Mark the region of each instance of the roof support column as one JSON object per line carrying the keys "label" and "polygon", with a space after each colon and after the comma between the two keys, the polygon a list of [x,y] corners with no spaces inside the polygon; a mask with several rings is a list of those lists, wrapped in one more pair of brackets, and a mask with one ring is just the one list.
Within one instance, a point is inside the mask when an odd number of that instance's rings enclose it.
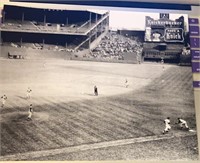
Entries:
{"label": "roof support column", "polygon": [[44,27],[46,24],[46,15],[44,15]]}
{"label": "roof support column", "polygon": [[43,39],[42,42],[43,40],[42,45],[43,49],[44,49],[45,39],[43,37]]}
{"label": "roof support column", "polygon": [[92,13],[90,11],[89,18],[89,27],[91,27],[91,23]]}
{"label": "roof support column", "polygon": [[[95,40],[97,37],[98,29],[98,25],[97,24],[96,29]],[[96,15],[96,25],[97,23],[97,13]]]}
{"label": "roof support column", "polygon": [[89,50],[91,50],[90,44],[91,46],[91,34],[89,32]]}
{"label": "roof support column", "polygon": [[20,47],[22,47],[23,40],[21,35],[20,43]]}
{"label": "roof support column", "polygon": [[68,47],[67,41],[65,44],[66,49],[67,51],[67,45]]}
{"label": "roof support column", "polygon": [[3,9],[2,16],[2,23],[6,22],[5,21],[5,16],[6,14],[4,10]]}
{"label": "roof support column", "polygon": [[66,26],[68,26],[68,17],[66,17]]}
{"label": "roof support column", "polygon": [[[101,21],[101,25],[100,30],[102,34],[103,32],[103,21]],[[103,15],[101,15],[101,20],[103,17]]]}
{"label": "roof support column", "polygon": [[24,11],[22,14],[22,24],[24,21]]}

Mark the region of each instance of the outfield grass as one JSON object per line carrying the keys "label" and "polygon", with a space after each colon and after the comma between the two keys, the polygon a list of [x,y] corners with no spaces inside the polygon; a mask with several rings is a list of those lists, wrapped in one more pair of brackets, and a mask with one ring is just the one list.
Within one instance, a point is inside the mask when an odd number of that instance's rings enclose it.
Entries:
{"label": "outfield grass", "polygon": [[[0,64],[3,69],[0,73],[0,91],[2,95],[6,94],[8,98],[5,108],[1,109],[1,156],[5,155],[65,147],[91,143],[155,135],[160,135],[164,127],[163,119],[170,115],[173,128],[171,134],[186,132],[181,130],[174,125],[177,117],[181,117],[187,120],[190,127],[196,129],[192,84],[192,76],[190,67],[181,67],[173,65],[166,65],[164,72],[158,63],[133,64],[103,63],[55,60],[57,61],[17,60],[1,60]],[[31,102],[33,105],[34,112],[32,121],[25,121],[28,114],[28,107]],[[32,96],[30,100],[25,99],[26,91],[29,86],[33,91]],[[99,97],[93,96],[93,88],[95,84],[99,89]],[[129,82],[129,87],[125,88],[124,84],[126,77]]]}

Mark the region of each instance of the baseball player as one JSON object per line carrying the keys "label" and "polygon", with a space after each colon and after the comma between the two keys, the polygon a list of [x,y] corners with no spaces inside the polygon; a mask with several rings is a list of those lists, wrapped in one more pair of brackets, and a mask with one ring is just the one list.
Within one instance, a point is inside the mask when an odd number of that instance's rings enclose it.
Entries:
{"label": "baseball player", "polygon": [[164,65],[164,61],[165,60],[161,59],[162,69],[164,70],[165,69]]}
{"label": "baseball player", "polygon": [[27,99],[30,99],[32,90],[28,87],[27,92]]}
{"label": "baseball player", "polygon": [[2,109],[4,106],[6,102],[7,98],[7,97],[8,96],[4,95],[1,97],[2,103]]}
{"label": "baseball player", "polygon": [[27,120],[32,120],[32,116],[33,112],[32,104],[30,104],[29,110],[28,114],[29,114],[27,118]]}
{"label": "baseball player", "polygon": [[179,124],[181,128],[181,129],[185,128],[189,130],[189,128],[186,121],[184,119],[178,118],[178,120],[177,124]]}
{"label": "baseball player", "polygon": [[170,123],[170,117],[166,117],[168,118],[164,120],[165,126],[165,130],[164,128],[163,134],[168,133],[171,128]]}
{"label": "baseball player", "polygon": [[95,85],[94,87],[94,95],[97,96],[98,96],[98,89]]}
{"label": "baseball player", "polygon": [[128,88],[129,84],[128,85],[128,80],[126,78],[125,83],[125,87]]}

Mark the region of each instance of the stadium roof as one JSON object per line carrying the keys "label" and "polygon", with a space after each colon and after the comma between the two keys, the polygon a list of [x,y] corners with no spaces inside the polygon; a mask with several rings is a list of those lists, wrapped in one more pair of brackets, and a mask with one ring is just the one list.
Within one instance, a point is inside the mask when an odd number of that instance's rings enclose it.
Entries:
{"label": "stadium roof", "polygon": [[33,3],[17,2],[5,2],[4,5],[14,6],[23,7],[32,8],[41,9],[58,10],[63,10],[80,11],[86,11],[102,15],[103,14],[104,14],[109,11],[105,10],[89,9],[88,7],[84,6],[70,5],[56,4],[40,3]]}

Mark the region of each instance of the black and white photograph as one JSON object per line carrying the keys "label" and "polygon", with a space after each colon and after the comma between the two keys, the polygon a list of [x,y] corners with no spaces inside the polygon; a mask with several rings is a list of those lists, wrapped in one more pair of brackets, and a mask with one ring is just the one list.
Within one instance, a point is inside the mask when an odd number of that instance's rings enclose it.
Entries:
{"label": "black and white photograph", "polygon": [[198,144],[191,60],[188,17],[187,13],[153,12],[147,12],[128,10],[111,9],[94,7],[93,8],[69,4],[15,2],[7,0],[1,4],[0,49],[0,95],[1,99],[0,110],[0,161],[91,161],[130,160],[182,160],[187,161],[198,160]]}

